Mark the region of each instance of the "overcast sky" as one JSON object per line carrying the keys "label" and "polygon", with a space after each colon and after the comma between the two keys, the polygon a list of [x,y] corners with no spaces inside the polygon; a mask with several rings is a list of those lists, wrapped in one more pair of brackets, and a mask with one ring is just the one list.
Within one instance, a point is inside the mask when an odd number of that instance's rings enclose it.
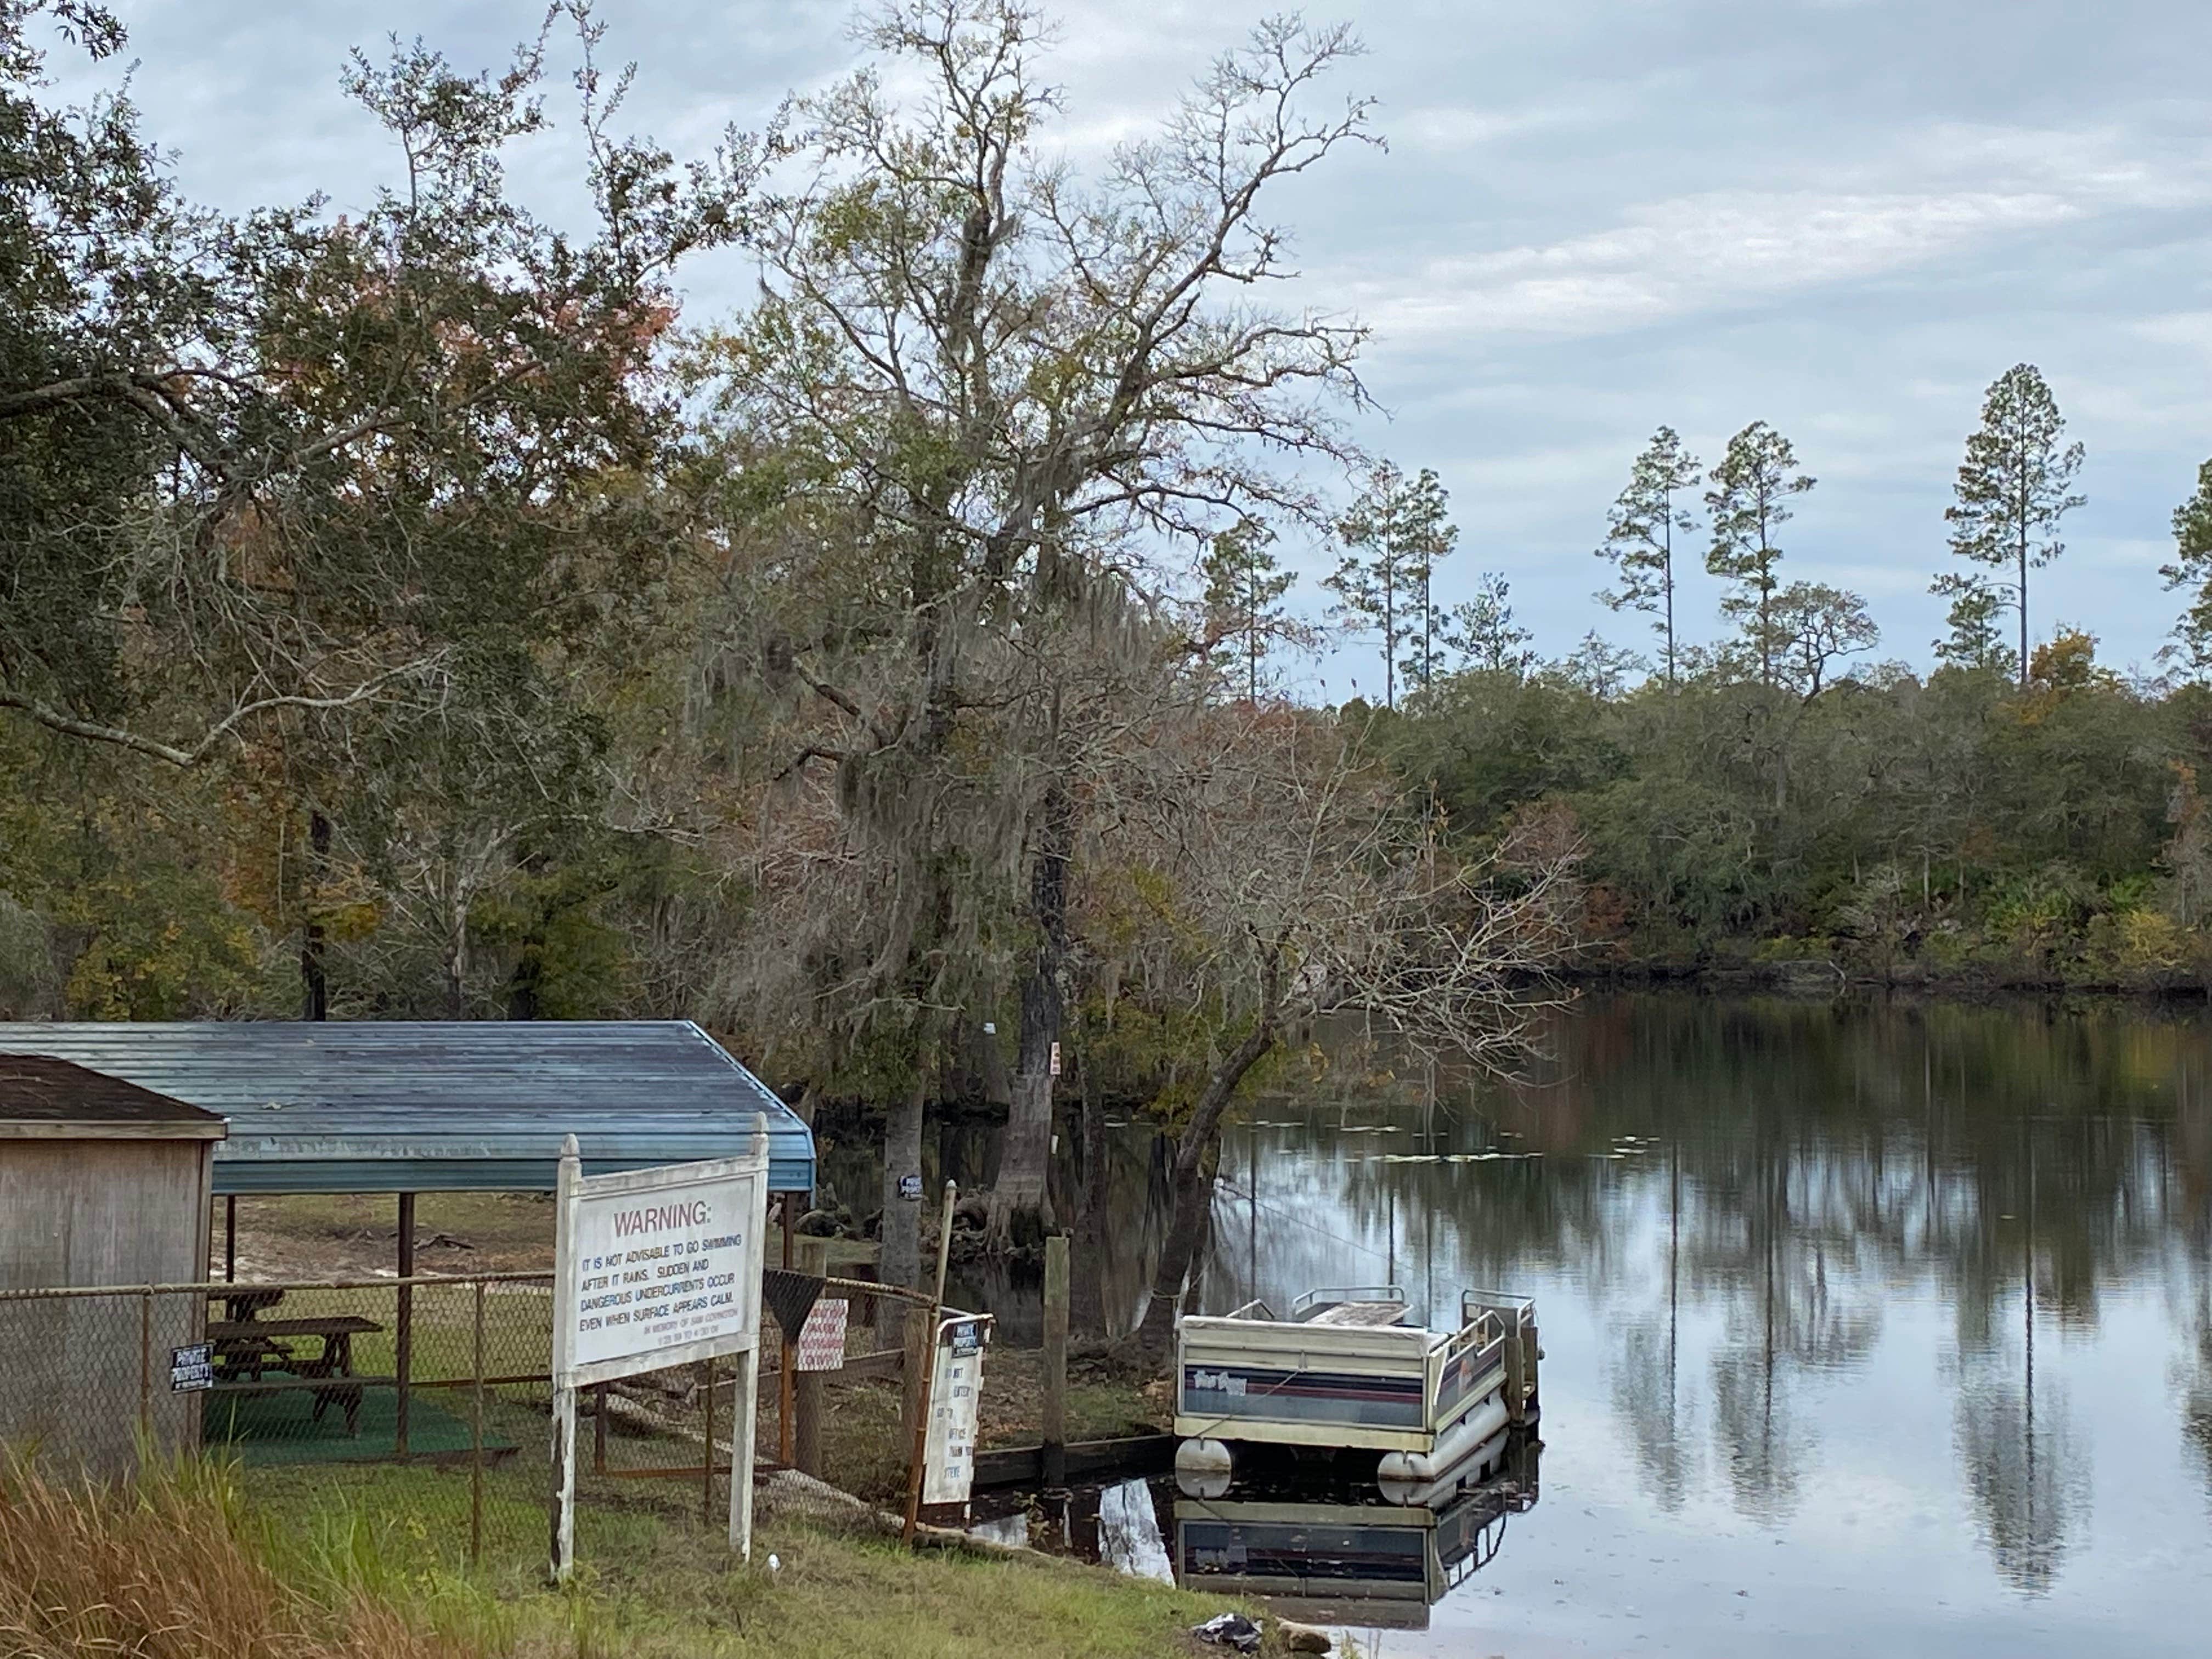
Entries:
{"label": "overcast sky", "polygon": [[[1607,574],[1591,553],[1632,458],[1657,424],[1673,423],[1709,464],[1754,418],[1779,427],[1820,483],[1784,537],[1790,573],[1863,591],[1884,630],[1883,653],[1923,664],[1942,615],[1925,586],[1947,560],[1942,510],[1984,386],[2015,361],[2039,364],[2088,456],[2066,554],[2033,606],[2039,638],[2060,618],[2098,632],[2109,661],[2149,663],[2177,607],[2158,584],[2170,513],[2212,449],[2212,6],[2187,0],[1562,0],[1509,4],[1345,0],[1307,15],[1352,20],[1370,48],[1339,83],[1377,96],[1389,153],[1353,155],[1288,193],[1277,210],[1297,227],[1305,303],[1353,310],[1377,329],[1365,375],[1389,414],[1360,434],[1407,467],[1434,466],[1451,489],[1462,550],[1439,586],[1462,598],[1483,569],[1503,570],[1541,649],[1561,654],[1593,626],[1641,647],[1639,618],[1612,616],[1590,598]],[[418,32],[468,68],[494,64],[538,19],[531,0],[121,1],[149,131],[177,152],[188,192],[234,209],[325,190],[339,208],[367,199],[393,160],[336,84],[347,46]],[[843,0],[639,0],[606,4],[607,56],[640,63],[631,118],[681,153],[705,148],[728,122],[757,128],[787,90],[819,85],[854,62]],[[1066,88],[1068,125],[1052,142],[1080,159],[1156,120],[1193,72],[1270,7],[1071,0],[1051,77]],[[695,322],[741,302],[747,273],[731,260],[694,273]],[[1680,599],[1688,635],[1709,636],[1716,586],[1692,562]],[[1373,664],[1350,655],[1322,668],[1334,695],[1375,680]],[[1292,550],[1317,574],[1326,555]]]}

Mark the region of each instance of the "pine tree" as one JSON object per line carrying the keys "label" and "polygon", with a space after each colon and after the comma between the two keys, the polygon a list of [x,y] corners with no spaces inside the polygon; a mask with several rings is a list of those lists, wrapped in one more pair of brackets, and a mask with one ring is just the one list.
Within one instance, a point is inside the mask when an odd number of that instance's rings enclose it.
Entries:
{"label": "pine tree", "polygon": [[1595,551],[1616,567],[1618,585],[1595,596],[1613,611],[1632,608],[1650,613],[1662,642],[1662,663],[1669,688],[1678,684],[1672,537],[1676,530],[1688,532],[1696,528],[1692,514],[1676,505],[1676,495],[1694,488],[1702,476],[1702,463],[1685,450],[1676,432],[1662,424],[1632,465],[1631,480],[1609,512],[1606,541]]}
{"label": "pine tree", "polygon": [[1709,573],[1736,585],[1737,591],[1722,600],[1722,613],[1741,626],[1759,661],[1762,684],[1776,684],[1776,658],[1783,644],[1772,611],[1783,550],[1774,542],[1775,532],[1793,516],[1788,501],[1814,488],[1814,478],[1795,471],[1798,464],[1790,441],[1764,422],[1754,422],[1730,439],[1724,459],[1708,474],[1712,487],[1704,496],[1711,514],[1711,544],[1705,560]]}
{"label": "pine tree", "polygon": [[2008,604],[2004,589],[1977,573],[1944,573],[1931,586],[1929,592],[1952,600],[1946,619],[1948,636],[1931,642],[1938,660],[1960,668],[1993,670],[2012,679],[2016,671],[2016,655],[1998,627],[1997,618]]}
{"label": "pine tree", "polygon": [[1528,647],[1534,635],[1517,623],[1510,600],[1510,584],[1502,572],[1484,572],[1478,583],[1475,599],[1455,606],[1441,642],[1461,655],[1466,666],[1486,672],[1508,672],[1524,676],[1537,664],[1537,653]]}
{"label": "pine tree", "polygon": [[2171,523],[2177,549],[2175,562],[2160,567],[2168,591],[2192,586],[2195,594],[2173,630],[2176,643],[2160,654],[2184,660],[2192,676],[2202,680],[2212,673],[2212,459],[2200,466],[2197,491],[2174,511]]}
{"label": "pine tree", "polygon": [[1980,564],[2012,572],[2012,580],[2002,584],[2018,613],[2018,660],[2023,690],[2029,673],[2028,572],[2049,565],[2063,550],[2057,534],[2062,517],[2086,498],[2068,493],[2085,453],[2080,442],[2060,448],[2064,423],[2048,386],[2034,365],[2021,363],[2007,371],[1987,389],[1980,428],[1969,436],[1954,487],[1956,501],[1946,512],[1952,553]]}
{"label": "pine tree", "polygon": [[1455,548],[1458,533],[1448,518],[1449,496],[1433,470],[1425,468],[1411,481],[1387,461],[1376,469],[1370,484],[1340,525],[1339,534],[1349,550],[1324,585],[1340,596],[1335,615],[1352,617],[1375,629],[1380,635],[1385,676],[1385,706],[1394,708],[1400,674],[1422,687],[1430,683],[1441,659],[1433,590],[1434,569]]}
{"label": "pine tree", "polygon": [[1302,631],[1280,602],[1295,582],[1293,573],[1279,571],[1273,553],[1274,531],[1255,520],[1246,519],[1215,537],[1200,567],[1207,582],[1204,598],[1207,636],[1216,643],[1212,659],[1223,675],[1242,680],[1247,702],[1257,702],[1262,661],[1275,644],[1297,637]]}

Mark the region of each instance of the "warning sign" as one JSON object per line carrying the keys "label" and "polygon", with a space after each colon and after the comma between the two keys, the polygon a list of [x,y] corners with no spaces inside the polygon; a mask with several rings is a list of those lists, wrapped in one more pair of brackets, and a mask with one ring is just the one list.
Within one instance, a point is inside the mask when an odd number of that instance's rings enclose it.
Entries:
{"label": "warning sign", "polygon": [[833,1371],[842,1368],[845,1348],[848,1303],[842,1298],[817,1299],[803,1324],[796,1346],[796,1370],[799,1371]]}

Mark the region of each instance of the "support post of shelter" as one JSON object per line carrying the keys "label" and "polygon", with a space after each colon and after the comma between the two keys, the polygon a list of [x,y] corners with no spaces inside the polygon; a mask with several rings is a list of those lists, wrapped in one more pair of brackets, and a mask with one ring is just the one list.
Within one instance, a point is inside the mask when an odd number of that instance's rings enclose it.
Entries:
{"label": "support post of shelter", "polygon": [[[824,1383],[822,1371],[799,1372],[794,1389],[794,1437],[793,1466],[808,1475],[819,1478],[823,1474],[822,1421],[824,1407]],[[827,1278],[829,1265],[829,1241],[811,1237],[799,1240],[797,1256],[799,1271],[817,1278]],[[797,1354],[797,1337],[791,1337],[789,1352]]]}
{"label": "support post of shelter", "polygon": [[395,1455],[404,1459],[410,1455],[412,1338],[412,1291],[409,1283],[415,1274],[416,1194],[404,1191],[398,1195],[398,1273],[400,1282],[397,1295],[394,1340],[396,1381],[394,1444]]}
{"label": "support post of shelter", "polygon": [[226,1283],[235,1282],[237,1255],[237,1196],[234,1194],[225,1195],[225,1266],[224,1279]]}
{"label": "support post of shelter", "polygon": [[1067,1344],[1070,1296],[1068,1239],[1056,1233],[1045,1240],[1043,1302],[1044,1392],[1042,1433],[1042,1478],[1048,1489],[1066,1486],[1066,1401]]}

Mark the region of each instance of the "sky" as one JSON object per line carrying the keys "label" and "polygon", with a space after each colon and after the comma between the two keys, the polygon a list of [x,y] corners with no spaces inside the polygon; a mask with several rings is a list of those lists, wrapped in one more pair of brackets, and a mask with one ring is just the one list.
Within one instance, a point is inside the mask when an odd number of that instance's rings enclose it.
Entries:
{"label": "sky", "polygon": [[[2172,0],[1554,0],[1540,4],[1344,0],[1308,7],[1310,19],[1352,22],[1368,46],[1331,90],[1374,95],[1387,150],[1354,152],[1285,191],[1274,214],[1296,231],[1297,303],[1356,314],[1376,330],[1362,373],[1381,409],[1355,434],[1408,470],[1433,466],[1450,492],[1461,546],[1437,586],[1450,603],[1496,569],[1540,651],[1563,655],[1589,630],[1648,651],[1643,620],[1597,605],[1605,512],[1655,427],[1672,424],[1708,465],[1753,420],[1780,428],[1818,483],[1781,538],[1788,575],[1862,592],[1884,632],[1879,655],[1926,665],[1943,609],[1925,590],[1949,558],[1942,513],[1985,386],[2015,362],[2039,364],[2087,456],[2063,557],[2031,591],[2036,636],[2062,621],[2097,633],[2105,660],[2149,668],[2180,604],[2160,589],[2170,517],[2212,447],[2212,6]],[[337,86],[348,47],[419,33],[465,68],[495,65],[538,21],[531,0],[123,1],[137,100],[190,195],[234,210],[325,191],[342,210],[393,177],[394,155]],[[704,151],[729,124],[758,129],[787,92],[821,87],[858,62],[846,0],[636,0],[604,5],[606,58],[638,63],[629,120],[682,155]],[[1066,121],[1044,142],[1079,167],[1156,125],[1194,75],[1274,6],[1065,0],[1048,77],[1064,89]],[[687,314],[702,323],[741,306],[752,280],[742,259],[724,256],[690,270]],[[1712,638],[1719,585],[1685,560],[1678,601],[1686,639]],[[1352,649],[1313,667],[1310,682],[1340,697],[1380,679],[1374,652]],[[574,163],[561,137],[543,142],[518,176],[556,199]],[[1334,555],[1291,539],[1289,559],[1316,579]],[[97,78],[67,68],[69,91]]]}

